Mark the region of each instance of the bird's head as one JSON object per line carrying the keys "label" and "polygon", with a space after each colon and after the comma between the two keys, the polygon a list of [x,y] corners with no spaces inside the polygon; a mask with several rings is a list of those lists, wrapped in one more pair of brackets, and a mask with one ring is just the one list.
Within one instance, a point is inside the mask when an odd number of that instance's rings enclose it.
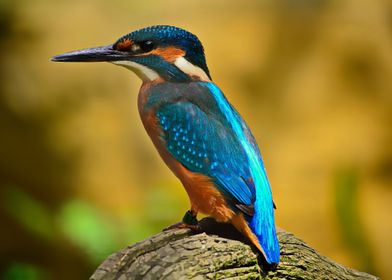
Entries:
{"label": "bird's head", "polygon": [[208,81],[211,79],[205,58],[203,46],[197,37],[193,34],[183,29],[172,26],[160,25],[145,28],[135,31],[123,36],[114,43],[106,46],[92,48],[70,52],[53,57],[51,61],[68,62],[109,62],[126,67],[133,71],[144,81],[152,81],[160,78],[167,81],[178,82],[186,82],[194,80]]}

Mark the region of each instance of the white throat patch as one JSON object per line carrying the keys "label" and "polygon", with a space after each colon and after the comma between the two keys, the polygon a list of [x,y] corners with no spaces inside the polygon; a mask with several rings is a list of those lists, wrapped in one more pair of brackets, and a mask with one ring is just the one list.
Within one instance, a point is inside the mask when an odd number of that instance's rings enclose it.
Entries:
{"label": "white throat patch", "polygon": [[143,82],[151,81],[155,80],[159,77],[158,73],[151,69],[143,65],[130,61],[113,61],[112,64],[123,66],[133,71],[138,77],[142,79]]}
{"label": "white throat patch", "polygon": [[[146,66],[139,64],[135,62],[129,61],[123,60],[125,61],[116,61],[110,62],[116,65],[122,66],[133,71],[138,77],[142,79],[142,82],[153,81],[160,77],[158,73],[150,68]],[[182,56],[175,59],[174,64],[177,67],[183,72],[191,76],[198,77],[201,81],[205,81],[210,82],[211,80],[203,69],[194,65],[187,60]]]}
{"label": "white throat patch", "polygon": [[181,71],[191,76],[195,76],[199,78],[202,81],[211,81],[210,79],[204,70],[197,66],[191,63],[186,59],[182,56],[179,57],[174,60],[174,65],[178,67]]}

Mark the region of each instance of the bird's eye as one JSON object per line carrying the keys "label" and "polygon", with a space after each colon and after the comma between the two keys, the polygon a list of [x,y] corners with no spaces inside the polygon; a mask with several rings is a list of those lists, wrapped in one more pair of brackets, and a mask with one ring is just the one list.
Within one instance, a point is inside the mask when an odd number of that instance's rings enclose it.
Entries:
{"label": "bird's eye", "polygon": [[144,52],[148,52],[152,50],[153,48],[154,50],[154,42],[150,40],[145,40],[147,41],[143,41],[139,43],[140,49]]}

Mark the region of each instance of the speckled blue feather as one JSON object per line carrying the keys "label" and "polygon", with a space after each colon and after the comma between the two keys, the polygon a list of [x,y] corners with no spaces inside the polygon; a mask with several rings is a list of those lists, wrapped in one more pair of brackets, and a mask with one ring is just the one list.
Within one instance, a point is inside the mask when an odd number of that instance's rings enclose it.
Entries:
{"label": "speckled blue feather", "polygon": [[258,147],[250,131],[240,116],[230,104],[219,89],[212,83],[198,82],[183,84],[163,83],[152,90],[147,106],[157,106],[156,114],[162,129],[162,137],[165,141],[169,152],[190,171],[199,173],[209,176],[218,188],[225,196],[229,204],[236,212],[241,211],[236,205],[240,204],[254,207],[254,216],[246,216],[251,229],[257,237],[269,263],[278,263],[280,258],[279,245],[275,230],[272,195],[267,177]]}

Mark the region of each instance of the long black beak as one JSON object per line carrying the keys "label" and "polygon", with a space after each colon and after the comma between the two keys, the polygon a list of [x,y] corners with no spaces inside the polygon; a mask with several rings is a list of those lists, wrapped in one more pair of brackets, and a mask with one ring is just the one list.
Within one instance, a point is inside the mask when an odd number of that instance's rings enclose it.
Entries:
{"label": "long black beak", "polygon": [[99,47],[80,50],[70,52],[55,56],[51,58],[51,61],[58,62],[105,62],[124,60],[130,57],[129,53],[120,51],[113,49],[112,44],[107,46],[103,46]]}

